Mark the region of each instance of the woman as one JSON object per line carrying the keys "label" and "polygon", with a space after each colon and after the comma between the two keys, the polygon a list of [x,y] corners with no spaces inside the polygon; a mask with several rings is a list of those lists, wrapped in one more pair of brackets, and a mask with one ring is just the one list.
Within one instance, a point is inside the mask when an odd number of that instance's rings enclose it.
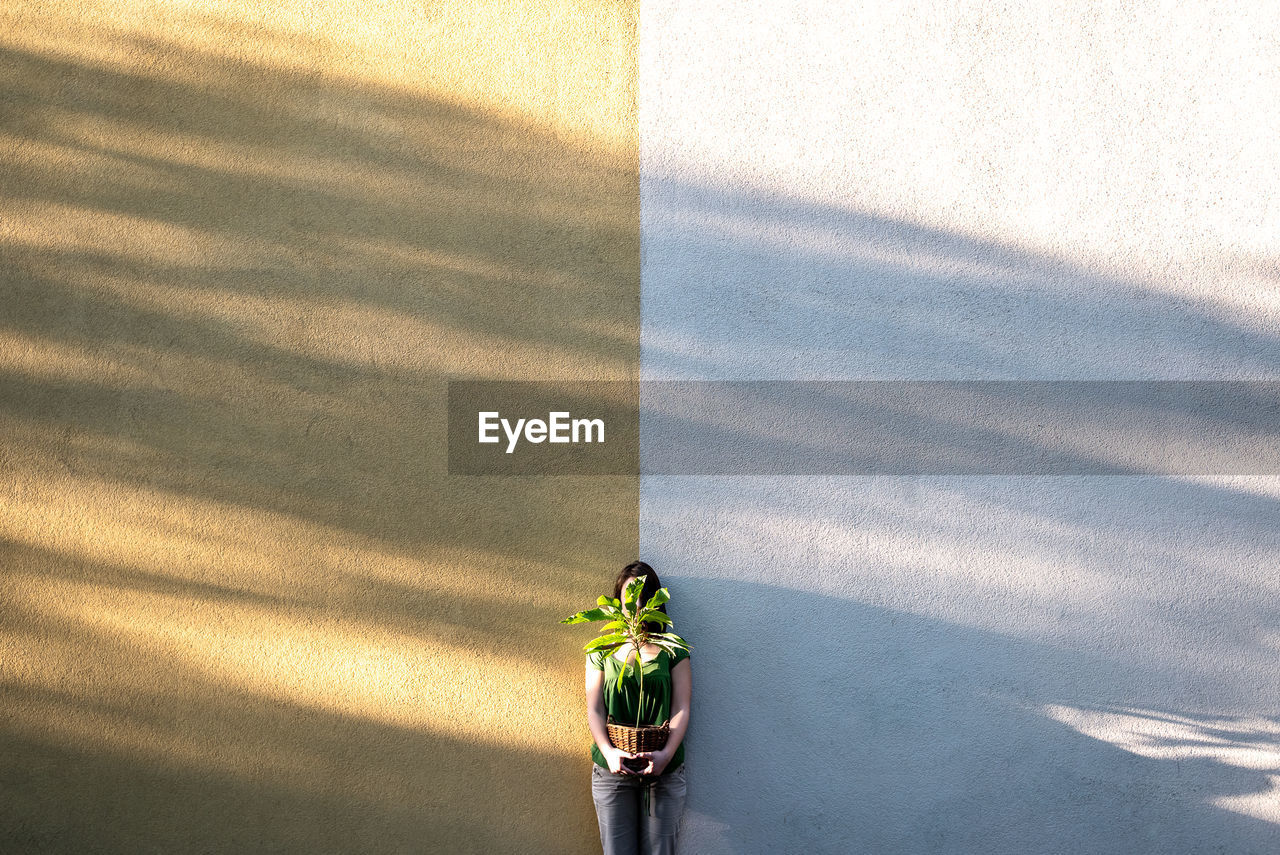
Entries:
{"label": "woman", "polygon": [[[635,722],[640,688],[633,664],[618,690],[618,672],[630,656],[634,663],[635,649],[628,643],[609,654],[593,653],[586,657],[586,689],[588,717],[593,740],[592,794],[597,813],[604,855],[674,855],[677,829],[684,807],[686,791],[683,740],[688,727],[691,690],[691,672],[687,651],[673,655],[653,644],[646,644],[640,652],[644,665],[644,703],[639,723],[653,726],[669,720],[670,731],[666,745],[659,751],[630,754],[611,745],[606,731],[606,715],[628,724]],[[656,573],[647,563],[636,561],[624,567],[615,580],[613,596],[619,600],[626,585],[634,578],[645,577],[640,602],[645,604],[662,586]],[[637,758],[645,764],[635,772],[622,761]],[[663,631],[663,627],[650,623],[651,631]]]}

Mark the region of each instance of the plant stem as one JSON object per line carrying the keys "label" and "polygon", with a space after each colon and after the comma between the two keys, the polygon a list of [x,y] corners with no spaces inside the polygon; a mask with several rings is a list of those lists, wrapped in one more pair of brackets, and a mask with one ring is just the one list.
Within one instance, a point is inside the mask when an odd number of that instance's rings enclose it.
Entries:
{"label": "plant stem", "polygon": [[639,671],[639,689],[637,707],[637,727],[642,726],[642,716],[644,692],[643,683],[643,665],[640,648],[636,648],[636,657],[637,667]]}

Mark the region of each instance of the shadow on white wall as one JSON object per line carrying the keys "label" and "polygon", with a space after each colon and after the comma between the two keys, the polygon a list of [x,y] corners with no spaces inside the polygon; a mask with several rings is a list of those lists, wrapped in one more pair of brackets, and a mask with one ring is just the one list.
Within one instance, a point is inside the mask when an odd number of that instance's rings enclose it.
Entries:
{"label": "shadow on white wall", "polygon": [[[689,739],[690,799],[683,852],[1134,853],[1275,851],[1280,835],[1272,807],[1275,770],[1236,766],[1202,752],[1152,756],[1062,721],[1046,710],[1141,709],[1199,721],[1277,720],[1280,674],[1269,640],[1276,632],[1280,515],[1274,478],[1246,475],[1157,476],[1139,473],[1123,476],[645,476],[641,491],[641,553],[672,587],[679,629],[694,643],[695,707]],[[645,190],[643,379],[1216,379],[1280,377],[1280,343],[1266,314],[1244,315],[1231,302],[1188,296],[1057,259],[896,220],[761,193],[698,187],[650,176]],[[743,426],[765,450],[804,442],[766,423]],[[718,427],[710,410],[687,420],[688,431]],[[1101,447],[1076,449],[1084,464],[1110,458]],[[1230,413],[1208,431],[1230,428]]]}

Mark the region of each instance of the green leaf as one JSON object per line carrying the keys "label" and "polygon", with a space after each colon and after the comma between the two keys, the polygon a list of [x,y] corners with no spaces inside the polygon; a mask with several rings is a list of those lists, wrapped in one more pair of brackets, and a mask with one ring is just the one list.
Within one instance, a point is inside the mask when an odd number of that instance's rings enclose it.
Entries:
{"label": "green leaf", "polygon": [[602,632],[608,630],[625,630],[628,625],[626,621],[620,620],[616,620],[604,625],[601,629]]}
{"label": "green leaf", "polygon": [[670,600],[670,595],[668,589],[664,587],[656,591],[644,608],[649,609],[654,609]]}
{"label": "green leaf", "polygon": [[661,647],[667,652],[672,659],[674,659],[678,656],[682,649],[677,646],[658,645]]}
{"label": "green leaf", "polygon": [[656,643],[662,641],[675,644],[686,650],[691,650],[689,643],[681,637],[673,633],[665,632],[661,633],[656,633],[651,636],[651,640]]}
{"label": "green leaf", "polygon": [[586,644],[584,649],[593,650],[612,645],[615,647],[627,641],[626,635],[616,633],[599,637]]}
{"label": "green leaf", "polygon": [[617,690],[621,691],[623,681],[628,670],[631,657],[631,653],[635,651],[631,651],[626,658],[619,670],[619,673],[617,681]]}
{"label": "green leaf", "polygon": [[672,624],[672,619],[663,612],[657,609],[646,609],[640,613],[637,619],[641,622],[656,622],[666,624]]}
{"label": "green leaf", "polygon": [[603,595],[598,597],[597,602],[598,606],[607,606],[612,604],[612,599],[609,597]]}
{"label": "green leaf", "polygon": [[600,608],[594,608],[588,610],[582,611],[560,621],[562,624],[572,624],[612,619],[616,616]]}
{"label": "green leaf", "polygon": [[633,579],[626,587],[623,593],[623,602],[625,606],[630,606],[630,611],[637,611],[636,606],[646,578],[644,575]]}
{"label": "green leaf", "polygon": [[594,646],[592,644],[584,645],[584,651],[591,653],[599,652],[607,655],[610,654],[624,643],[618,642],[604,645]]}

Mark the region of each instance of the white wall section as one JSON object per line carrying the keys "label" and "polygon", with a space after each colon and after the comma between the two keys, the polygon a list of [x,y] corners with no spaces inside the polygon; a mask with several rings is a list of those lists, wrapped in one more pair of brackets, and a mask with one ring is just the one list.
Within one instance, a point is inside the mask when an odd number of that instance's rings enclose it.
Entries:
{"label": "white wall section", "polygon": [[[1279,379],[1280,367],[1280,24],[1267,4],[653,3],[643,6],[640,49],[643,379]],[[673,590],[672,615],[696,648],[684,852],[1060,853],[1271,852],[1280,844],[1280,479],[1260,476],[644,477],[641,492],[641,552]]]}

